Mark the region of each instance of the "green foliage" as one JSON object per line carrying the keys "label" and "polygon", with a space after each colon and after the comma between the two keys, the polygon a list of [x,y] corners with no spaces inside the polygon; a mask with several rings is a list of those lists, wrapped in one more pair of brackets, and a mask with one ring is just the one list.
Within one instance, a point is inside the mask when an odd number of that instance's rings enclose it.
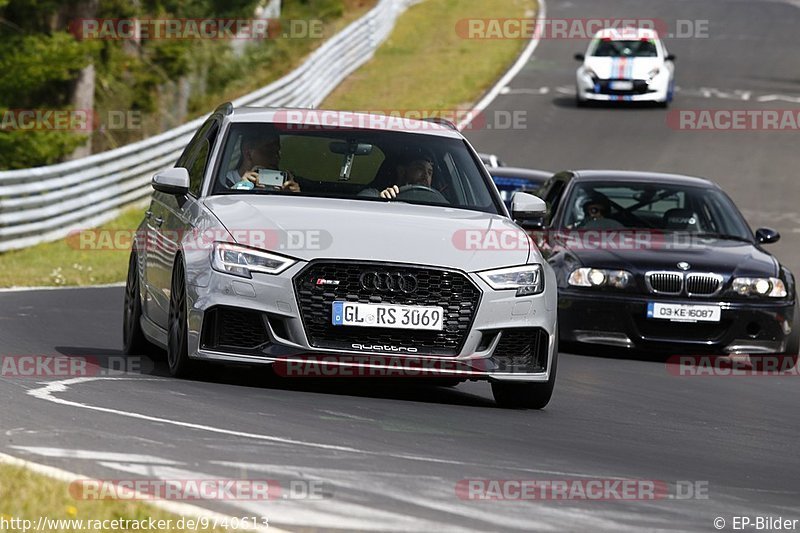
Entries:
{"label": "green foliage", "polygon": [[0,72],[4,72],[0,79],[0,105],[10,105],[16,107],[32,107],[42,103],[51,104],[62,104],[67,83],[73,79],[79,70],[89,64],[91,58],[87,53],[90,45],[77,42],[74,37],[64,31],[51,34],[15,35],[6,37],[0,52]]}
{"label": "green foliage", "polygon": [[0,15],[6,21],[0,33],[3,44],[0,50],[0,113],[3,118],[11,117],[11,121],[3,123],[10,129],[0,130],[0,168],[17,169],[59,162],[86,141],[86,135],[78,132],[46,129],[30,131],[15,128],[18,115],[14,110],[48,110],[63,109],[69,105],[70,86],[79,71],[90,63],[96,46],[92,43],[80,43],[70,34],[64,31],[50,31],[48,20],[61,2],[37,0],[25,2],[17,0],[0,0]]}
{"label": "green foliage", "polygon": [[[232,43],[226,40],[144,40],[139,43],[116,40],[80,40],[66,30],[80,17],[92,16],[109,19],[142,18],[251,18],[261,0],[102,0],[95,4],[90,0],[0,0],[0,109],[68,109],[77,74],[90,63],[95,65],[95,112],[102,117],[106,111],[132,110],[146,113],[141,130],[92,132],[93,149],[106,149],[157,133],[166,125],[162,117],[182,117],[185,110],[191,117],[207,112],[210,106],[253,90],[276,79],[296,65],[300,58],[321,42],[316,38],[272,39]],[[42,165],[60,161],[86,140],[85,132],[51,131],[17,132],[1,131],[0,136],[0,169]],[[282,0],[282,18],[286,21],[320,19],[334,23],[345,14],[347,6],[362,7],[376,0]],[[182,79],[191,88],[188,110],[174,109],[177,96],[173,93]],[[97,9],[90,15],[84,14],[93,7]]]}
{"label": "green foliage", "polygon": [[[50,164],[59,162],[65,155],[70,153],[85,142],[87,136],[76,133],[65,131],[0,131],[0,168],[13,169],[18,169]],[[4,110],[0,110],[1,115]]]}

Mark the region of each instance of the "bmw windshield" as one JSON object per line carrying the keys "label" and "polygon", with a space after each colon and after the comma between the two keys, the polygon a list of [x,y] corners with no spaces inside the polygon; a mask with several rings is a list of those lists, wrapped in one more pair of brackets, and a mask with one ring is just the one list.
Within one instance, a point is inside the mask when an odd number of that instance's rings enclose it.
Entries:
{"label": "bmw windshield", "polygon": [[233,123],[229,129],[215,174],[211,194],[263,194],[296,195],[372,201],[400,201],[409,203],[453,207],[502,215],[501,203],[491,189],[489,179],[481,170],[478,162],[461,139],[441,136],[397,131],[346,129],[306,129],[302,127],[259,123]]}
{"label": "bmw windshield", "polygon": [[663,185],[644,183],[587,182],[575,186],[567,200],[562,226],[574,229],[653,229],[668,233],[681,232],[702,236],[737,239],[752,242],[752,233],[733,202],[718,189],[678,185]]}

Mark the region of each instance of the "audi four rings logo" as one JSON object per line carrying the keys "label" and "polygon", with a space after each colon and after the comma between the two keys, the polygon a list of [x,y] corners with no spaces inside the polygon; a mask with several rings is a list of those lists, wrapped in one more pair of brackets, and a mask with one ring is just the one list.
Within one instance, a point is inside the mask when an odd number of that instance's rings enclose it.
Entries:
{"label": "audi four rings logo", "polygon": [[380,292],[399,292],[408,294],[416,291],[418,286],[417,278],[414,275],[408,274],[385,272],[378,272],[373,271],[363,273],[360,277],[360,282],[362,287],[367,290],[376,290]]}

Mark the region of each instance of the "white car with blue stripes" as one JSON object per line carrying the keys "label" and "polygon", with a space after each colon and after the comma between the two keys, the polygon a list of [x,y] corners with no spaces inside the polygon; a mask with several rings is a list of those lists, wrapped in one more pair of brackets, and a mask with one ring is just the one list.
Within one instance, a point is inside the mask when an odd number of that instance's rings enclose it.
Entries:
{"label": "white car with blue stripes", "polygon": [[675,56],[669,53],[655,30],[641,28],[602,29],[593,38],[585,54],[576,54],[575,58],[583,63],[577,70],[576,103],[580,106],[590,101],[603,101],[654,102],[666,107],[672,101],[674,90],[674,64]]}

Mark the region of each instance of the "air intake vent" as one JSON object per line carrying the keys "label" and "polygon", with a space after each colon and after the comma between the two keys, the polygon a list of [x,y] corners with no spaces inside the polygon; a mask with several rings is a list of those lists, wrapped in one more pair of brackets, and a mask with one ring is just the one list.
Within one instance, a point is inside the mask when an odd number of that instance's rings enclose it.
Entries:
{"label": "air intake vent", "polygon": [[710,296],[719,292],[722,287],[722,276],[717,274],[703,273],[694,273],[686,275],[686,290],[688,296],[697,295]]}
{"label": "air intake vent", "polygon": [[649,289],[654,293],[658,294],[677,295],[681,294],[683,287],[683,277],[681,273],[663,272],[652,272],[645,275],[645,278]]}

